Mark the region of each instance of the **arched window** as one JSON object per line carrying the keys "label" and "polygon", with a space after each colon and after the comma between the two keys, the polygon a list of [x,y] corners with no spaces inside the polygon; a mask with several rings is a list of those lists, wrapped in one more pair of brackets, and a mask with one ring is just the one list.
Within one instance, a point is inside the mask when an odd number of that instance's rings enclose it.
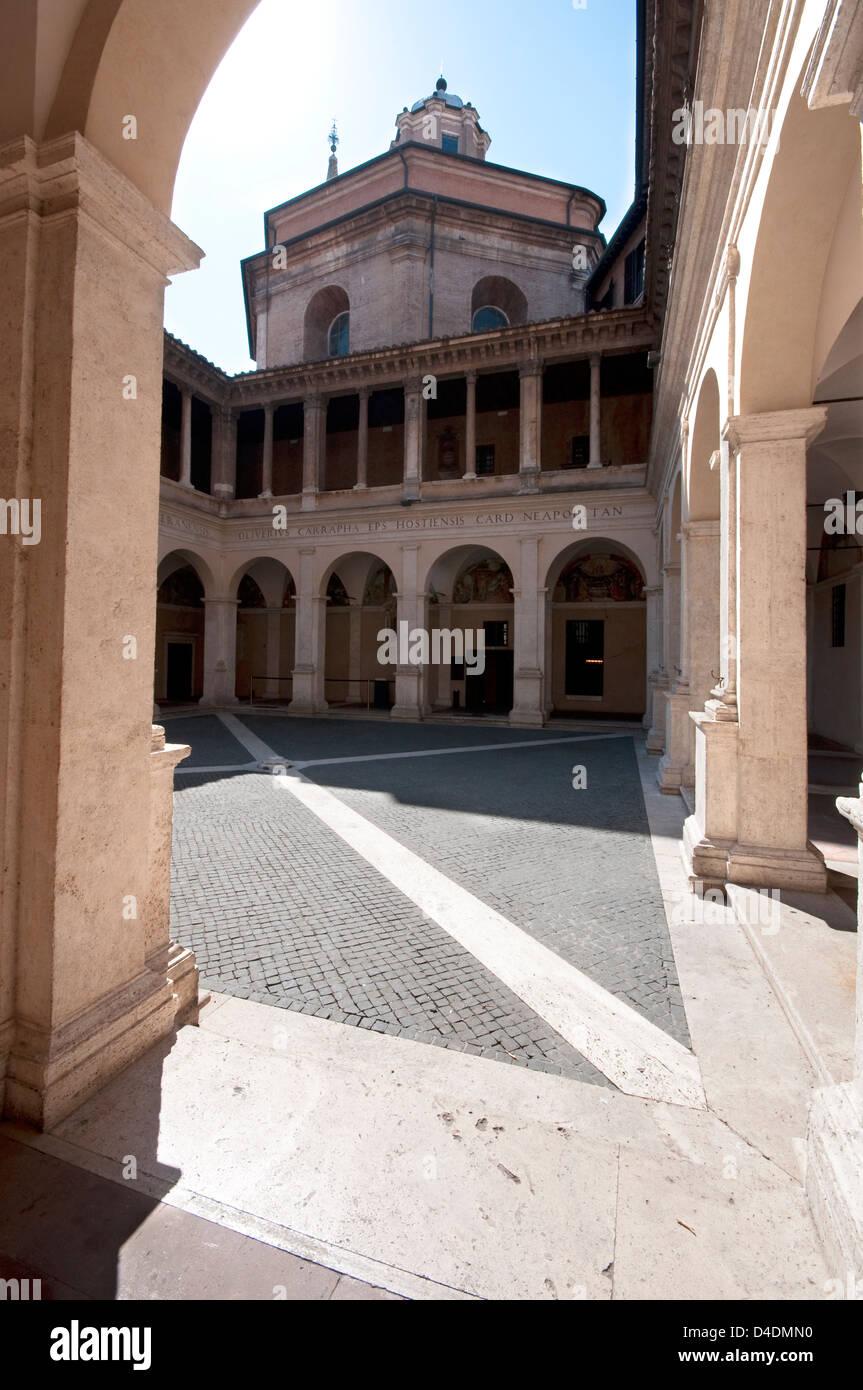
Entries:
{"label": "arched window", "polygon": [[349,341],[350,315],[349,311],[344,311],[337,316],[330,325],[328,340],[328,356],[333,357],[347,356],[349,352]]}
{"label": "arched window", "polygon": [[473,332],[489,331],[510,326],[509,317],[500,309],[493,306],[485,306],[476,310],[473,316]]}

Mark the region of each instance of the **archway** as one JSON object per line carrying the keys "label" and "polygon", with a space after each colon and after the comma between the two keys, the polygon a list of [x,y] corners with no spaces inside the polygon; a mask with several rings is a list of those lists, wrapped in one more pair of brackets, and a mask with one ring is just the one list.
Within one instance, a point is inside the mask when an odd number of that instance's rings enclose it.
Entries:
{"label": "archway", "polygon": [[[464,660],[439,663],[426,668],[426,701],[435,709],[463,709],[472,714],[508,715],[513,705],[515,631],[512,569],[497,551],[483,546],[461,546],[445,553],[432,565],[427,582],[428,629],[462,634]],[[476,655],[481,649],[485,656],[479,660]]]}
{"label": "archway", "polygon": [[[826,358],[815,392],[815,401],[827,403],[827,424],[807,452],[807,552],[808,722],[811,746],[843,748],[863,754],[863,499],[863,407],[859,387],[863,365],[863,299],[843,326]],[[853,781],[857,781],[853,758],[848,764]]]}
{"label": "archway", "polygon": [[263,557],[247,563],[233,578],[229,592],[237,598],[236,637],[236,697],[251,703],[265,702],[270,705],[288,704],[292,695],[292,671],[294,660],[296,588],[292,574],[281,562],[270,557]]}
{"label": "archway", "polygon": [[[719,680],[720,664],[720,401],[718,379],[711,368],[704,376],[699,393],[690,435],[684,510],[683,604],[686,617],[682,666],[689,685],[690,710],[701,709]],[[688,738],[694,747],[694,727],[689,722]]]}
{"label": "archway", "polygon": [[395,701],[396,663],[379,661],[380,642],[378,635],[384,629],[396,630],[396,579],[389,565],[378,556],[365,552],[355,552],[342,556],[331,564],[323,579],[326,614],[324,696],[329,707],[391,709]]}
{"label": "archway", "polygon": [[551,707],[556,713],[590,717],[642,718],[646,708],[646,613],[644,572],[638,558],[621,542],[599,538],[574,542],[556,557],[546,576],[551,615],[547,633],[547,691]]}
{"label": "archway", "polygon": [[[156,614],[153,567],[157,551],[165,278],[197,264],[201,253],[168,218],[177,165],[192,116],[219,61],[254,6],[254,0],[72,0],[63,7],[6,6],[3,67],[15,77],[4,89],[2,140],[11,154],[4,189],[0,293],[5,306],[0,357],[0,433],[10,444],[3,452],[4,492],[14,496],[20,479],[36,479],[55,523],[43,534],[38,564],[23,565],[19,551],[0,547],[0,590],[14,598],[0,637],[0,663],[12,676],[0,704],[0,738],[9,791],[0,814],[6,866],[0,915],[0,958],[13,965],[0,983],[0,1017],[13,1021],[4,1100],[5,1112],[41,1126],[51,1124],[198,1008],[193,959],[170,945],[169,878],[171,771],[186,750],[167,747],[151,725]],[[70,192],[61,217],[45,189],[62,186]],[[140,907],[133,924],[117,908],[132,892]],[[23,1051],[17,1022],[24,1011],[33,1040]],[[94,382],[116,383],[93,409]],[[8,216],[23,188],[28,217]],[[21,428],[39,401],[39,429]],[[145,659],[125,659],[130,635]],[[75,1048],[62,1041],[75,1019]],[[134,113],[138,138],[130,139],[128,113]],[[116,587],[118,555],[122,556],[123,585]]]}
{"label": "archway", "polygon": [[156,704],[179,705],[197,703],[203,692],[205,633],[205,584],[195,559],[180,552],[173,552],[161,561],[158,573],[155,656],[154,697]]}

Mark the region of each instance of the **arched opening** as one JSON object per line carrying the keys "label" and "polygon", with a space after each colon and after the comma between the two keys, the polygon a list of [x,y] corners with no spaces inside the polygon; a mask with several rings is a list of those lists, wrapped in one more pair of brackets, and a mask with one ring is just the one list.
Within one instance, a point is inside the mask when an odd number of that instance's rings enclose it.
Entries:
{"label": "arched opening", "polygon": [[546,577],[550,606],[547,667],[551,708],[559,714],[576,715],[580,718],[614,716],[639,720],[644,715],[646,699],[646,613],[644,572],[638,559],[619,542],[601,538],[580,541],[567,547],[554,561]]}
{"label": "arched opening", "polygon": [[155,657],[154,699],[156,704],[178,706],[196,704],[203,692],[205,631],[205,586],[195,560],[181,552],[173,552],[162,560],[158,572]]}
{"label": "arched opening", "polygon": [[706,373],[701,386],[691,430],[686,484],[685,521],[685,575],[686,641],[685,666],[690,688],[690,706],[693,711],[702,708],[716,684],[720,670],[720,401],[717,377],[712,369]]}
{"label": "arched opening", "polygon": [[349,350],[350,334],[350,305],[347,293],[339,286],[327,286],[313,295],[306,308],[304,320],[304,357],[306,361],[316,361],[343,355]]}
{"label": "arched opening", "polygon": [[396,630],[396,579],[388,564],[377,555],[361,552],[341,556],[327,571],[323,587],[326,609],[324,697],[330,707],[389,710],[395,702],[396,663],[379,661],[380,642],[378,635],[383,629]]}
{"label": "arched opening", "polygon": [[233,579],[230,592],[237,597],[236,624],[236,697],[254,704],[287,705],[292,697],[292,672],[294,660],[296,608],[296,587],[292,574],[280,561],[267,557],[249,562]]}
{"label": "arched opening", "polygon": [[473,332],[488,331],[497,328],[524,324],[528,317],[528,303],[525,295],[513,281],[503,276],[487,276],[478,281],[474,287],[471,302],[471,319]]}
{"label": "arched opening", "polygon": [[[863,377],[863,299],[839,333],[826,357],[814,394],[816,402],[827,403],[827,424],[807,452],[807,618],[809,769],[810,786],[829,788],[836,781],[850,789],[858,783],[863,765],[863,402],[860,398],[860,382]],[[834,811],[831,797],[822,793],[810,797],[810,833],[829,859],[850,857],[854,843]]]}
{"label": "arched opening", "polygon": [[426,678],[426,698],[433,709],[465,710],[471,714],[507,715],[512,708],[514,677],[514,630],[513,577],[509,565],[497,551],[481,546],[462,546],[445,553],[432,565],[427,582],[428,629],[462,634],[455,648],[447,646],[447,653],[465,658],[429,665]]}

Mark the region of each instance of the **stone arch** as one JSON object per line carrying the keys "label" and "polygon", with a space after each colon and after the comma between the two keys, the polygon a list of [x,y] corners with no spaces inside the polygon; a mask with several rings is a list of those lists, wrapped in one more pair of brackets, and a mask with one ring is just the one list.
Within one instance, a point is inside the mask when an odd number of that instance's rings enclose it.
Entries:
{"label": "stone arch", "polygon": [[857,500],[863,498],[863,403],[858,399],[863,363],[863,303],[861,299],[828,348],[814,394],[815,402],[828,403],[826,426],[807,450],[807,689],[809,733],[863,752],[863,638],[863,515],[858,516]]}
{"label": "stone arch", "polygon": [[341,286],[333,285],[318,290],[311,298],[306,308],[304,319],[304,360],[309,361],[316,361],[325,359],[330,356],[329,343],[329,330],[335,320],[344,313],[350,313],[350,301],[346,292]]}
{"label": "stone arch", "polygon": [[325,602],[324,697],[330,706],[391,708],[395,700],[395,669],[382,666],[378,659],[378,632],[396,627],[398,581],[391,565],[383,556],[371,551],[346,552],[332,560],[322,575],[320,592]]}
{"label": "stone arch", "polygon": [[228,589],[229,596],[239,599],[236,614],[235,653],[235,696],[253,703],[286,704],[292,697],[292,674],[296,635],[295,607],[285,601],[285,595],[295,591],[294,577],[289,567],[276,557],[267,556],[248,559],[234,571]]}
{"label": "stone arch", "polygon": [[187,566],[193,569],[197,575],[203,588],[205,597],[211,597],[216,592],[216,582],[212,570],[205,560],[194,551],[185,548],[170,550],[160,559],[157,570],[157,588],[175,571]]}
{"label": "stone arch", "polygon": [[154,702],[181,705],[198,701],[203,693],[206,630],[205,597],[214,591],[213,577],[205,563],[193,552],[174,550],[164,556],[158,565],[154,662]]}
{"label": "stone arch", "polygon": [[429,630],[463,633],[466,648],[469,641],[476,650],[480,633],[485,647],[485,669],[470,676],[467,664],[457,663],[428,668],[425,699],[435,709],[465,708],[473,713],[510,714],[513,705],[515,636],[514,575],[512,564],[499,549],[479,544],[466,544],[447,549],[430,564],[425,578],[426,608]]}
{"label": "stone arch", "polygon": [[[185,0],[181,6],[170,0],[79,0],[67,20],[69,45],[62,68],[46,76],[55,91],[41,129],[35,127],[36,138],[52,139],[74,129],[80,131],[164,213],[169,214],[176,171],[189,126],[214,71],[259,0]],[[123,118],[133,112],[138,120],[138,140],[123,139]]]}
{"label": "stone arch", "polygon": [[[859,123],[851,119],[844,104],[811,111],[802,96],[794,94],[781,125],[780,148],[775,152],[758,224],[747,234],[755,243],[746,292],[739,357],[739,413],[743,415],[803,407],[811,404],[822,288],[835,230],[851,179],[856,171],[859,197],[860,147]],[[854,285],[848,285],[847,317],[859,293]]]}
{"label": "stone arch", "polygon": [[[690,433],[683,506],[685,545],[681,582],[683,586],[682,602],[685,615],[680,664],[689,683],[689,706],[693,711],[703,707],[719,677],[721,640],[720,625],[720,518],[721,496],[720,439],[720,400],[718,380],[714,371],[709,368],[702,379]],[[694,729],[686,722],[686,741],[694,756]]]}
{"label": "stone arch", "polygon": [[720,396],[717,376],[712,368],[706,371],[699,389],[694,417],[690,431],[685,510],[688,520],[717,520],[720,513],[720,473],[714,457],[720,447]]}
{"label": "stone arch", "polygon": [[547,569],[546,674],[547,703],[556,713],[574,715],[581,719],[592,716],[642,718],[646,705],[646,602],[643,594],[646,578],[644,562],[626,545],[609,537],[583,537],[561,548]]}
{"label": "stone arch", "polygon": [[528,301],[521,289],[509,278],[497,275],[482,277],[474,286],[471,299],[471,325],[477,311],[484,308],[496,308],[505,314],[511,326],[521,325],[527,322],[528,314]]}

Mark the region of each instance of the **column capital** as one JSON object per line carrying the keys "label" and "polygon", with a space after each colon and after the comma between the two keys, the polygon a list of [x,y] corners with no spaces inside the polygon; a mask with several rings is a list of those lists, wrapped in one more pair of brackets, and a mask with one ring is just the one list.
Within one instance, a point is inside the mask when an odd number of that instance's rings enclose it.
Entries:
{"label": "column capital", "polygon": [[326,395],[320,392],[313,392],[303,396],[303,403],[304,411],[320,410],[326,406],[328,399]]}
{"label": "column capital", "polygon": [[800,440],[807,446],[820,434],[827,422],[827,405],[728,417],[722,430],[722,438],[728,442],[733,452],[737,454],[744,445]]}
{"label": "column capital", "polygon": [[234,598],[227,596],[214,596],[212,597],[206,597],[202,600],[205,606],[212,605],[231,605],[238,607],[240,602],[238,598]]}
{"label": "column capital", "polygon": [[526,359],[522,359],[518,364],[519,377],[523,379],[542,375],[544,368],[544,363],[542,359],[538,357],[533,357]]}
{"label": "column capital", "polygon": [[88,216],[112,234],[130,252],[162,277],[198,268],[202,254],[199,248],[93,145],[77,131],[40,143],[25,135],[4,145],[2,163],[4,177],[0,181],[0,221],[7,216],[18,216],[25,207],[41,215],[74,216],[84,207]]}
{"label": "column capital", "polygon": [[412,395],[421,395],[424,385],[424,375],[411,375],[403,379],[402,385],[405,396]]}
{"label": "column capital", "polygon": [[588,360],[591,368],[597,368],[601,366],[601,363],[603,354],[599,351],[595,351],[591,353],[590,352]]}
{"label": "column capital", "polygon": [[375,389],[371,386],[366,385],[357,388],[357,395],[361,401],[368,401],[373,393]]}
{"label": "column capital", "polygon": [[465,372],[465,379],[468,385],[473,385],[475,386],[479,376],[479,371],[475,369],[471,369]]}

